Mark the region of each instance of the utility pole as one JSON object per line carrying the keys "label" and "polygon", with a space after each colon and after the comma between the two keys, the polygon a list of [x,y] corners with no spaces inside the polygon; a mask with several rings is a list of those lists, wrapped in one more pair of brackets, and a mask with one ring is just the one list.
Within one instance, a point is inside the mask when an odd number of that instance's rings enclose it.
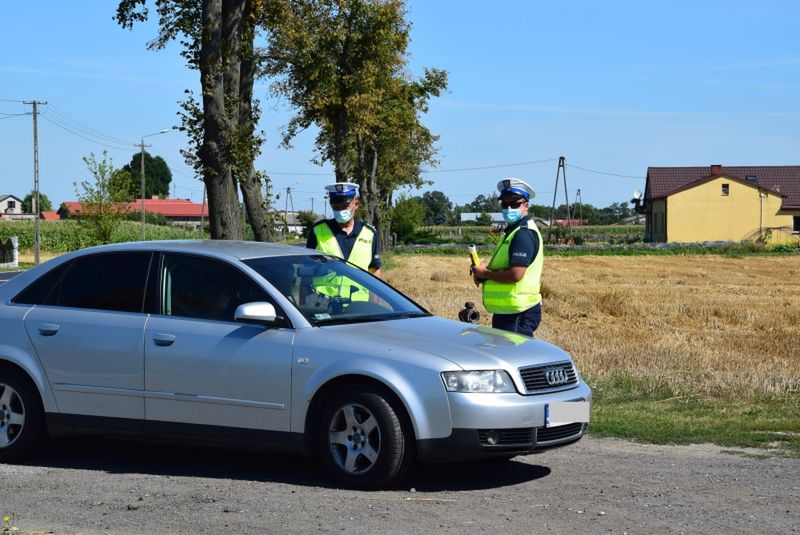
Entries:
{"label": "utility pole", "polygon": [[576,194],[579,212],[579,226],[582,226],[582,205],[581,190],[577,188],[576,193]]}
{"label": "utility pole", "polygon": [[145,145],[144,138],[158,135],[166,133],[170,131],[169,129],[164,129],[164,130],[154,133],[146,135],[141,137],[140,150],[141,148],[140,159],[140,175],[141,197],[141,241],[145,241],[145,151],[145,147],[149,147],[152,145]]}
{"label": "utility pole", "polygon": [[555,183],[554,193],[550,219],[550,225],[548,233],[552,233],[554,217],[555,215],[556,199],[558,188],[559,177],[563,177],[565,197],[565,205],[567,213],[567,224],[571,235],[572,230],[570,208],[568,198],[568,192],[566,180],[565,157],[561,155],[559,158]]}
{"label": "utility pole", "polygon": [[34,195],[32,201],[32,207],[34,214],[34,262],[37,266],[40,262],[41,233],[40,228],[40,199],[39,176],[38,153],[38,105],[48,103],[45,101],[32,100],[23,103],[32,105],[33,125],[34,157]]}
{"label": "utility pole", "polygon": [[312,196],[311,201],[311,211],[313,215],[314,213],[314,199]]}

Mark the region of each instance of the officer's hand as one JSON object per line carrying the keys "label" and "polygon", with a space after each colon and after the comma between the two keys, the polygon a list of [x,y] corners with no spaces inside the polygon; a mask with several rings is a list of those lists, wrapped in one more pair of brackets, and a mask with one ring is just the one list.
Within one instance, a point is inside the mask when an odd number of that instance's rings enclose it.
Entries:
{"label": "officer's hand", "polygon": [[477,266],[473,266],[471,270],[472,272],[474,283],[478,286],[483,283],[487,279],[486,275],[487,269],[483,263]]}

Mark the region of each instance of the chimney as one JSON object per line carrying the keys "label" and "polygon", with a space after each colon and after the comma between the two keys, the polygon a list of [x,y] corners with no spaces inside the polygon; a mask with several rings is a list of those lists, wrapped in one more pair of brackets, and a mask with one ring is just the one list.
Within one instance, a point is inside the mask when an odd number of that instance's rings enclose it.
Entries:
{"label": "chimney", "polygon": [[722,165],[720,164],[713,164],[709,167],[711,167],[711,175],[713,176],[717,176],[722,175]]}

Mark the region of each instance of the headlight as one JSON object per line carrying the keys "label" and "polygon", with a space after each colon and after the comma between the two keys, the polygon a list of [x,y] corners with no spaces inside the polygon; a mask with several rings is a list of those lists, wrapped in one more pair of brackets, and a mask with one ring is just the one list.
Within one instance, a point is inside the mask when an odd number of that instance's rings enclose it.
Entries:
{"label": "headlight", "polygon": [[506,371],[502,370],[487,370],[483,371],[465,371],[443,372],[441,375],[447,391],[452,392],[467,392],[496,393],[501,392],[508,393],[512,393],[516,391],[515,387],[510,377]]}

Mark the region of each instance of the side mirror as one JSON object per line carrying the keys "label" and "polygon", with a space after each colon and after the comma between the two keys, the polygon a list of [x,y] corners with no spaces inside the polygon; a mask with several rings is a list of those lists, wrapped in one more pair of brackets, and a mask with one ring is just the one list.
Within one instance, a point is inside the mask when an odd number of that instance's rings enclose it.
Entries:
{"label": "side mirror", "polygon": [[235,321],[239,321],[247,323],[268,324],[274,324],[279,319],[275,308],[271,303],[265,302],[252,302],[239,305],[236,310],[234,316]]}

